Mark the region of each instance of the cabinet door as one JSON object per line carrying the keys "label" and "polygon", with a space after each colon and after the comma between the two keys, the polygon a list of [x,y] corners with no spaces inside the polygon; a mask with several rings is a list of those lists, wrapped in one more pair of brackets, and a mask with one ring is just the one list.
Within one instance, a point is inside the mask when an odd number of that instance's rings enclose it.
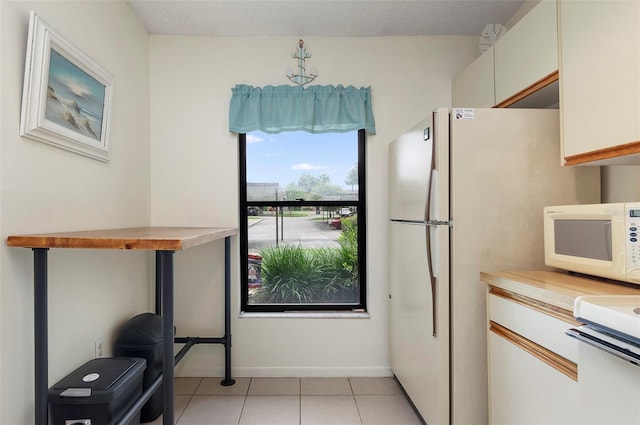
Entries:
{"label": "cabinet door", "polygon": [[492,332],[489,334],[490,400],[490,424],[566,424],[579,423],[578,406],[578,383],[502,337]]}
{"label": "cabinet door", "polygon": [[[640,163],[640,48],[640,1],[572,1],[559,0],[561,103],[563,155],[567,165],[598,161],[593,165]],[[633,155],[620,158],[621,155]]]}
{"label": "cabinet door", "polygon": [[453,82],[452,97],[453,107],[491,107],[495,105],[494,84],[494,46],[492,46],[460,73],[455,78]]}
{"label": "cabinet door", "polygon": [[574,324],[571,312],[536,303],[531,304],[524,298],[513,298],[514,294],[495,288],[490,288],[488,299],[489,335],[488,337],[490,420],[491,424],[564,424],[579,423],[579,417],[576,413],[578,405],[578,389],[577,342],[564,334],[565,330]]}
{"label": "cabinet door", "polygon": [[495,43],[495,91],[496,103],[498,104],[519,93],[558,70],[557,27],[557,5],[555,0],[543,0],[527,14],[502,37]]}

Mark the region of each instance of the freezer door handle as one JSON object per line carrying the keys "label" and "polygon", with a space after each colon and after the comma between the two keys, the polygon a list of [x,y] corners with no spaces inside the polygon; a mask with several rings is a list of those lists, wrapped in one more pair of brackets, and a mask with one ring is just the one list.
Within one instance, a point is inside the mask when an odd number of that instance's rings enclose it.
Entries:
{"label": "freezer door handle", "polygon": [[[432,335],[435,339],[437,335],[437,317],[436,310],[437,306],[436,287],[436,279],[434,275],[433,257],[431,250],[431,226],[430,222],[431,218],[432,198],[433,193],[437,188],[437,172],[435,169],[435,143],[432,137],[427,138],[427,133],[425,133],[425,141],[431,142],[431,158],[429,178],[429,184],[427,188],[424,216],[427,226],[425,226],[425,237],[427,257],[427,261],[430,281],[432,302]],[[436,122],[434,113],[432,122],[434,127]]]}

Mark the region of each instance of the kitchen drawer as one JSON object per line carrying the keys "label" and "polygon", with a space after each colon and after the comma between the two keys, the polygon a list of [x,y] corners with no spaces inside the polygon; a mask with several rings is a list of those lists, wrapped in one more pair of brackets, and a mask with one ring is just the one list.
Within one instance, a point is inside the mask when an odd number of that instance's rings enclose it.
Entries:
{"label": "kitchen drawer", "polygon": [[564,334],[565,330],[576,325],[525,305],[521,303],[490,292],[489,297],[489,319],[515,333],[577,364],[578,342]]}

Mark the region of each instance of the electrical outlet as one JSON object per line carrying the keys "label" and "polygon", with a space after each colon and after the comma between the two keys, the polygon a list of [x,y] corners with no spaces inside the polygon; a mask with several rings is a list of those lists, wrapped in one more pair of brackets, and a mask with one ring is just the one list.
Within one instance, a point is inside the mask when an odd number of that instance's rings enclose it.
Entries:
{"label": "electrical outlet", "polygon": [[104,353],[104,349],[105,347],[103,338],[100,338],[95,341],[95,358],[101,358],[105,356]]}

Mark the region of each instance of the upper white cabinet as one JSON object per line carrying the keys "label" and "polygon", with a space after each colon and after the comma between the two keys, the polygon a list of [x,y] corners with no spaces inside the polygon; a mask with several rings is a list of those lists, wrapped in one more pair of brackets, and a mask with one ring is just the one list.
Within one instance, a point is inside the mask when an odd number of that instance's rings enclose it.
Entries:
{"label": "upper white cabinet", "polygon": [[504,107],[537,108],[558,107],[558,87],[557,0],[543,0],[533,8],[490,48],[454,78],[452,86],[452,103],[454,107]]}
{"label": "upper white cabinet", "polygon": [[560,0],[558,10],[559,17],[560,75],[560,104],[562,123],[563,158],[566,165],[583,164],[589,165],[640,164],[640,1],[592,1]]}
{"label": "upper white cabinet", "polygon": [[558,69],[557,18],[557,5],[556,0],[543,0],[518,22],[502,37],[495,43],[495,100],[499,107],[502,102],[509,101],[514,96],[518,96],[522,91],[532,87],[538,82],[547,78],[556,78],[555,73]]}
{"label": "upper white cabinet", "polygon": [[494,82],[494,46],[492,46],[454,78],[452,89],[452,107],[492,107],[495,105]]}

